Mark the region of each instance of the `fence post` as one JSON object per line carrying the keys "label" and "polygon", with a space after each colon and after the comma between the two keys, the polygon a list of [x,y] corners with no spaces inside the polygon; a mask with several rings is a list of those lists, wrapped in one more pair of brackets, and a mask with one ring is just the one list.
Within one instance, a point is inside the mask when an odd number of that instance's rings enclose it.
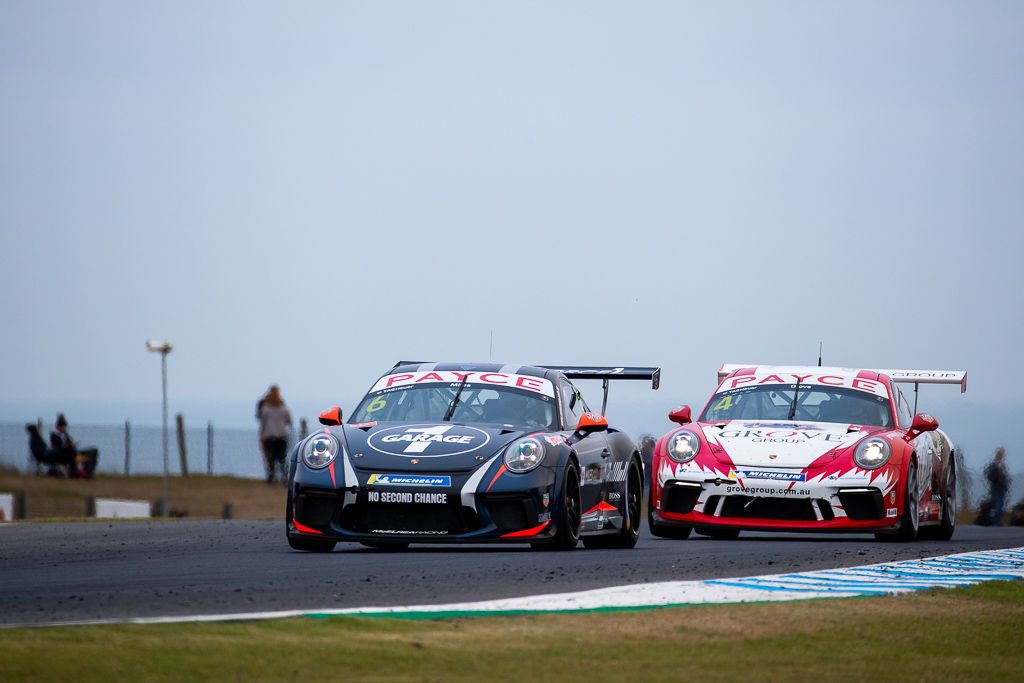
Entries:
{"label": "fence post", "polygon": [[[41,474],[42,463],[37,459],[30,455],[30,460],[35,462],[35,471],[37,476]],[[44,438],[42,429],[43,423],[41,418],[37,418],[37,423],[36,423],[38,432],[42,438]]]}
{"label": "fence post", "polygon": [[209,420],[207,430],[207,472],[209,476],[213,476],[213,454],[214,450],[213,431],[213,425],[212,420]]}
{"label": "fence post", "polygon": [[176,416],[177,436],[180,460],[181,474],[184,478],[188,476],[187,453],[185,438],[184,419],[182,414],[178,413]]}
{"label": "fence post", "polygon": [[300,420],[300,431],[299,438],[300,440],[305,439],[308,433],[307,419],[303,416]]}
{"label": "fence post", "polygon": [[126,476],[130,475],[131,445],[131,432],[130,423],[127,419],[125,422],[125,449],[124,472]]}

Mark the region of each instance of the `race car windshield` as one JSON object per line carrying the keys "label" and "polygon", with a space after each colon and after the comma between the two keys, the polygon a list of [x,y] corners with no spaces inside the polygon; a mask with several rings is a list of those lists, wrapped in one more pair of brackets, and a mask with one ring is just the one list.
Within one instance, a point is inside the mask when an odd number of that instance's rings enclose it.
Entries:
{"label": "race car windshield", "polygon": [[463,386],[458,401],[454,400],[460,388],[460,382],[418,384],[414,386],[397,387],[367,394],[353,415],[351,423],[378,422],[439,422],[480,423],[557,430],[555,400],[539,393],[518,389],[468,383]]}
{"label": "race car windshield", "polygon": [[893,424],[893,417],[888,398],[853,389],[805,384],[740,387],[720,392],[714,395],[701,416],[700,421],[713,422],[754,419],[759,420],[810,421],[877,426],[891,428]]}

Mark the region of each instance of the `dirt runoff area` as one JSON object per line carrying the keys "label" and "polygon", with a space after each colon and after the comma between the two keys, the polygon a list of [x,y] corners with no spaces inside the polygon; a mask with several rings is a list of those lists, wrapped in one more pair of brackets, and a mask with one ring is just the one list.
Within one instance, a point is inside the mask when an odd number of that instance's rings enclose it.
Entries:
{"label": "dirt runoff area", "polygon": [[[123,476],[98,474],[94,479],[72,479],[26,474],[0,469],[0,493],[12,493],[25,502],[25,518],[30,520],[87,518],[90,498],[100,498],[147,501],[155,505],[163,496],[163,478],[159,476]],[[223,476],[192,475],[188,477],[172,476],[168,479],[170,516],[198,519],[219,519],[228,516],[235,519],[283,519],[287,488],[281,483],[269,484],[262,480]]]}

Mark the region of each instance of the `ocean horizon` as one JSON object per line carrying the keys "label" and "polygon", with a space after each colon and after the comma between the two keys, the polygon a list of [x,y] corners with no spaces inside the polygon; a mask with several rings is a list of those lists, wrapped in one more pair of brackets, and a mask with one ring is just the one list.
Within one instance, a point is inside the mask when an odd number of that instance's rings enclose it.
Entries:
{"label": "ocean horizon", "polygon": [[[150,475],[163,473],[163,432],[161,426],[129,424],[113,425],[71,424],[67,430],[80,448],[94,447],[99,450],[96,473],[119,475]],[[227,475],[248,478],[262,478],[266,475],[258,443],[256,426],[246,429],[215,426],[209,423],[190,426],[187,420],[184,431],[187,470],[189,474]],[[0,422],[0,465],[25,473],[37,472],[36,462],[30,454],[25,422]],[[171,475],[181,475],[182,471],[176,425],[172,416],[168,431],[168,470]],[[52,422],[42,424],[42,434],[47,443],[53,426]],[[293,431],[288,448],[296,442],[297,434]]]}

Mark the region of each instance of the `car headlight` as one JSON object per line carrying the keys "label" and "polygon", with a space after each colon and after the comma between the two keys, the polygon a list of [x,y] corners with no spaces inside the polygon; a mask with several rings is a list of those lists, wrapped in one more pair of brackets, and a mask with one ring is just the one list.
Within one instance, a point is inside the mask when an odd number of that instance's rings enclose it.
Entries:
{"label": "car headlight", "polygon": [[695,458],[699,451],[700,445],[699,438],[692,432],[683,430],[669,438],[667,451],[670,458],[676,462],[685,463]]}
{"label": "car headlight", "polygon": [[885,439],[879,438],[869,438],[860,443],[857,447],[854,453],[854,458],[855,464],[863,469],[876,469],[887,463],[891,455],[891,446]]}
{"label": "car headlight", "polygon": [[545,454],[544,446],[539,440],[527,437],[516,441],[506,449],[504,457],[504,464],[511,471],[517,473],[523,473],[531,470],[540,465],[544,458]]}
{"label": "car headlight", "polygon": [[340,450],[339,443],[331,436],[327,434],[320,434],[311,439],[304,448],[303,453],[303,459],[306,465],[314,469],[320,469],[329,465],[335,458]]}

